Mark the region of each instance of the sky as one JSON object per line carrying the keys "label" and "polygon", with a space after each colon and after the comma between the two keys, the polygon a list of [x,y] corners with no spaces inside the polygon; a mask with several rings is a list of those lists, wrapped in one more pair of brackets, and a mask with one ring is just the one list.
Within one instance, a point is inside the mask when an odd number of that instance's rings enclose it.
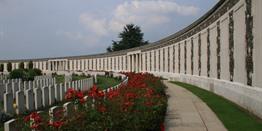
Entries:
{"label": "sky", "polygon": [[106,48],[111,45],[112,40],[119,40],[118,35],[122,30],[124,25],[132,23],[139,26],[144,34],[144,39],[150,42],[154,42],[177,32],[195,21],[213,7],[219,0],[0,0],[0,60],[32,58],[41,58],[67,56],[86,55],[106,52]]}

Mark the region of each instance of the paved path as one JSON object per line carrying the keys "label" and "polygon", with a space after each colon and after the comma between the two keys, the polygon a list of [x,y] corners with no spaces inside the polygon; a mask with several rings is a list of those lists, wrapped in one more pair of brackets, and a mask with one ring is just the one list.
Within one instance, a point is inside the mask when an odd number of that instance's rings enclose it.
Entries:
{"label": "paved path", "polygon": [[164,81],[164,84],[168,87],[167,92],[169,96],[168,101],[168,106],[167,113],[165,121],[165,127],[167,131],[225,131],[227,130],[222,123],[217,117],[213,111],[200,99],[189,91],[185,89],[174,84],[169,83],[168,81]]}

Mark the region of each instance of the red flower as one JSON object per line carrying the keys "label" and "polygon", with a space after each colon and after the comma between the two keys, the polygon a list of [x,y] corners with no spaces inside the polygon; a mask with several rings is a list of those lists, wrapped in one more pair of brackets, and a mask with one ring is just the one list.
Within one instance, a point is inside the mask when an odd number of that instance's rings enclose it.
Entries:
{"label": "red flower", "polygon": [[65,123],[61,121],[55,121],[53,122],[49,122],[49,124],[47,125],[54,127],[55,128],[59,128]]}
{"label": "red flower", "polygon": [[83,98],[78,100],[80,101],[79,102],[82,104],[86,103],[85,102],[85,99]]}
{"label": "red flower", "polygon": [[128,101],[124,103],[125,108],[127,108],[135,104],[133,103],[135,102],[133,102]]}
{"label": "red flower", "polygon": [[102,91],[98,91],[98,97],[102,98],[103,96],[104,98],[104,92]]}
{"label": "red flower", "polygon": [[161,131],[165,131],[165,128],[163,123],[161,123],[160,126]]}
{"label": "red flower", "polygon": [[130,93],[126,93],[125,96],[125,98],[129,100],[129,99],[133,99],[136,98],[136,94],[131,92]]}
{"label": "red flower", "polygon": [[82,99],[84,97],[83,92],[79,91],[76,93],[76,97],[79,99]]}
{"label": "red flower", "polygon": [[72,88],[69,88],[66,93],[65,95],[65,99],[72,99],[75,95],[76,91]]}
{"label": "red flower", "polygon": [[54,114],[54,115],[56,118],[60,118],[64,116],[63,115],[64,110],[63,109],[56,111]]}
{"label": "red flower", "polygon": [[24,122],[28,122],[30,119],[30,115],[24,117]]}
{"label": "red flower", "polygon": [[36,112],[34,112],[30,114],[30,119],[31,119],[36,123],[38,123],[42,121],[40,115]]}
{"label": "red flower", "polygon": [[99,105],[98,110],[100,112],[105,112],[106,111],[106,107],[103,105]]}
{"label": "red flower", "polygon": [[34,123],[29,127],[32,129],[38,129],[40,125],[35,123]]}

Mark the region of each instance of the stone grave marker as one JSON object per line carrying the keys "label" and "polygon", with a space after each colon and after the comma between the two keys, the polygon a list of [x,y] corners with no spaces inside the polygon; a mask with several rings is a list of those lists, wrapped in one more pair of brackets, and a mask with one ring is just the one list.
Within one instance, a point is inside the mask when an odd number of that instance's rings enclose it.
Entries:
{"label": "stone grave marker", "polygon": [[26,106],[27,110],[32,111],[34,110],[34,94],[33,89],[29,89],[27,90],[26,91],[26,96],[25,94],[26,98]]}
{"label": "stone grave marker", "polygon": [[53,105],[55,101],[55,90],[54,86],[49,86],[49,105]]}
{"label": "stone grave marker", "polygon": [[51,107],[49,110],[49,115],[50,121],[48,122],[52,123],[56,121],[60,121],[64,116],[64,111],[63,107],[57,106],[53,106],[55,107]]}
{"label": "stone grave marker", "polygon": [[7,91],[4,95],[4,111],[9,114],[13,115],[15,113],[13,105],[13,102],[14,100],[12,91],[8,90]]}
{"label": "stone grave marker", "polygon": [[4,123],[4,131],[17,131],[22,130],[17,127],[18,123],[17,125],[17,120],[16,119],[12,119]]}
{"label": "stone grave marker", "polygon": [[42,88],[42,98],[43,106],[45,107],[49,106],[49,88],[50,87],[46,86]]}
{"label": "stone grave marker", "polygon": [[56,84],[54,85],[55,93],[55,99],[56,101],[60,101],[61,92],[60,91],[60,87],[61,89],[60,85]]}
{"label": "stone grave marker", "polygon": [[25,105],[25,98],[24,91],[22,90],[20,90],[16,92],[16,103],[17,107],[16,112],[18,114],[23,114],[25,111],[26,110]]}
{"label": "stone grave marker", "polygon": [[38,110],[43,107],[42,94],[42,92],[41,88],[35,88],[34,91],[34,95],[35,105],[35,109]]}
{"label": "stone grave marker", "polygon": [[64,116],[69,118],[73,116],[74,114],[74,107],[73,103],[69,102],[68,102],[63,105],[64,111]]}
{"label": "stone grave marker", "polygon": [[59,93],[60,91],[60,96],[59,100],[62,101],[63,101],[63,100],[65,96],[65,88],[64,84],[60,83],[60,88]]}

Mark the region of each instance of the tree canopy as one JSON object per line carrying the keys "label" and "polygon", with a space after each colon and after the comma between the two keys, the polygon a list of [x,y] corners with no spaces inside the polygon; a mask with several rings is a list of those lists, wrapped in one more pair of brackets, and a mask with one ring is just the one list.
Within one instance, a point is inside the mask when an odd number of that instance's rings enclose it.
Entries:
{"label": "tree canopy", "polygon": [[127,24],[124,28],[122,32],[121,33],[120,32],[118,38],[119,36],[120,41],[114,41],[114,39],[111,47],[110,45],[107,49],[108,52],[117,51],[132,48],[145,45],[148,44],[148,41],[144,41],[143,36],[144,35],[141,30],[140,27],[133,24]]}

